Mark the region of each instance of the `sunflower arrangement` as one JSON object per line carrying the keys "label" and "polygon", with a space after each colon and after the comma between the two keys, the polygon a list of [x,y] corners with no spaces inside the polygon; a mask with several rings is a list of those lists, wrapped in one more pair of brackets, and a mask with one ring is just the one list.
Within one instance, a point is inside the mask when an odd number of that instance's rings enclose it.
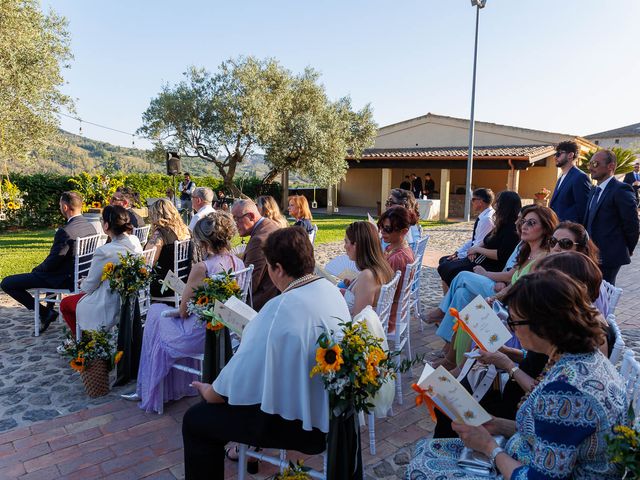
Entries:
{"label": "sunflower arrangement", "polygon": [[241,289],[233,275],[233,271],[229,270],[215,275],[215,276],[206,278],[201,285],[196,288],[193,293],[193,299],[188,302],[187,309],[190,314],[196,314],[203,322],[208,330],[217,331],[224,327],[218,315],[214,313],[214,308],[216,300],[224,302],[232,296],[239,298],[241,297]]}
{"label": "sunflower arrangement", "polygon": [[608,437],[608,452],[611,457],[611,461],[621,466],[624,470],[624,474],[622,478],[629,479],[636,479],[640,478],[640,432],[630,427],[622,425],[613,426],[613,435]]}
{"label": "sunflower arrangement", "polygon": [[282,473],[276,474],[273,478],[273,480],[310,480],[311,478],[309,474],[310,469],[309,467],[305,467],[302,460],[298,460],[295,464],[290,461],[289,466],[282,471]]}
{"label": "sunflower arrangement", "polygon": [[70,363],[71,368],[79,372],[84,372],[93,361],[102,360],[108,362],[109,370],[112,370],[122,358],[123,351],[116,351],[116,338],[114,334],[104,328],[98,331],[90,330],[83,330],[81,338],[78,342],[71,331],[67,331],[66,341],[63,344],[63,354],[70,358]]}
{"label": "sunflower arrangement", "polygon": [[16,213],[16,211],[22,208],[24,204],[24,197],[28,194],[22,191],[7,178],[2,181],[0,188],[0,210],[6,210],[10,215]]}
{"label": "sunflower arrangement", "polygon": [[136,294],[142,289],[146,288],[151,282],[155,274],[152,268],[149,267],[142,256],[136,254],[128,253],[125,255],[119,254],[120,262],[115,264],[113,262],[109,262],[104,265],[101,280],[108,280],[111,290],[118,292],[124,298]]}
{"label": "sunflower arrangement", "polygon": [[365,322],[354,323],[350,321],[341,323],[342,333],[340,340],[336,340],[333,333],[324,332],[318,337],[316,355],[316,364],[310,372],[311,377],[319,374],[329,394],[332,412],[336,417],[353,406],[358,411],[368,412],[374,405],[370,402],[385,381],[395,378],[397,371],[403,371],[410,367],[403,364],[397,365],[391,360],[394,355],[382,348],[383,339],[375,337],[368,329]]}
{"label": "sunflower arrangement", "polygon": [[84,200],[83,207],[83,212],[93,209],[99,209],[108,204],[109,200],[119,185],[118,181],[105,175],[98,174],[94,175],[83,172],[76,177],[69,179],[69,182],[75,185],[75,189],[81,194]]}

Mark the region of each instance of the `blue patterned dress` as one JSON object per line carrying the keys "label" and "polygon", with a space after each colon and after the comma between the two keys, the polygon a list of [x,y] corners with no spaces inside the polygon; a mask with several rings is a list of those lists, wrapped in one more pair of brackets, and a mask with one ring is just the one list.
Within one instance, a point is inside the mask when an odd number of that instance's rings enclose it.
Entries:
{"label": "blue patterned dress", "polygon": [[[508,454],[524,464],[513,472],[512,479],[613,479],[621,477],[621,472],[610,462],[606,453],[606,437],[614,425],[624,423],[626,419],[626,397],[622,380],[612,364],[599,351],[591,354],[564,354],[547,373],[518,411],[516,418],[516,432],[509,440],[505,448]],[[464,444],[458,439],[423,439],[418,442],[415,456],[408,467],[406,480],[482,479],[458,468],[456,463]]]}

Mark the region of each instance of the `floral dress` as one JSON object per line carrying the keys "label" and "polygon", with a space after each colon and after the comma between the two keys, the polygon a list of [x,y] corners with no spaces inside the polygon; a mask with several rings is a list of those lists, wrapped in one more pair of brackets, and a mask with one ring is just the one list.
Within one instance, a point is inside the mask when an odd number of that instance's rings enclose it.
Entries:
{"label": "floral dress", "polygon": [[[522,463],[512,474],[511,479],[585,479],[594,480],[620,478],[621,472],[608,459],[606,436],[610,434],[614,425],[626,423],[626,396],[623,381],[611,363],[598,351],[590,354],[565,354],[559,359],[519,409],[516,418],[516,432],[507,443],[505,449],[508,454]],[[478,479],[484,478],[465,472],[456,465],[463,447],[462,441],[458,439],[425,439],[418,442],[415,454],[407,470],[406,480],[417,480]]]}

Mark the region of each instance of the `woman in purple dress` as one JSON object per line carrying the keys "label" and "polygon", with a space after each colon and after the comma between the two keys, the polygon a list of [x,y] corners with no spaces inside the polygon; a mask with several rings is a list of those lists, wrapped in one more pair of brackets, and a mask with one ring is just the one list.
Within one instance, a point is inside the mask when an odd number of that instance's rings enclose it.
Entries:
{"label": "woman in purple dress", "polygon": [[189,386],[194,376],[171,368],[179,360],[182,365],[196,367],[195,361],[186,357],[204,353],[205,328],[196,315],[188,315],[187,304],[192,299],[194,289],[201,284],[205,278],[230,269],[236,271],[244,269],[244,263],[238,258],[230,253],[231,239],[236,233],[235,223],[229,213],[217,211],[201,219],[194,228],[194,238],[208,253],[207,259],[193,266],[180,303],[179,316],[162,316],[163,312],[170,309],[166,304],[155,304],[149,309],[145,325],[136,392],[122,397],[129,400],[140,400],[139,407],[148,412],[161,412],[163,403],[184,397],[197,395],[197,391]]}

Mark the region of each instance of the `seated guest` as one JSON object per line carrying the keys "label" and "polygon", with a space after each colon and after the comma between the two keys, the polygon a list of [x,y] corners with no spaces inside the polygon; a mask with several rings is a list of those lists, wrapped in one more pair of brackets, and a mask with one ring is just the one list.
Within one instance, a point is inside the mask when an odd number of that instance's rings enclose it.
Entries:
{"label": "seated guest", "polygon": [[344,248],[350,260],[354,261],[360,273],[354,280],[348,283],[348,287],[343,293],[352,317],[358,314],[368,305],[376,307],[381,286],[393,278],[394,272],[384,257],[376,229],[370,222],[358,221],[349,225],[345,231]]}
{"label": "seated guest", "polygon": [[[550,239],[557,225],[557,217],[553,211],[547,207],[536,205],[528,209],[520,223],[522,245],[516,259],[516,265],[510,272],[510,285],[515,284],[521,276],[529,272],[537,260],[548,254]],[[447,349],[447,354],[443,364],[445,368],[452,369],[464,361],[464,354],[470,346],[470,337],[462,330],[453,343],[453,326],[454,320],[449,313],[448,308],[452,306],[463,308],[468,302],[462,305],[458,303],[446,307],[446,314],[443,310],[443,320],[436,333],[452,347]],[[508,286],[496,294],[499,296],[507,292]],[[449,298],[456,302],[462,302],[460,298]]]}
{"label": "seated guest", "polygon": [[284,228],[288,227],[288,223],[285,217],[283,216],[277,203],[273,197],[269,195],[259,196],[256,200],[256,204],[260,213],[263,217],[268,218],[274,221],[280,228]]}
{"label": "seated guest", "polygon": [[108,263],[119,264],[120,256],[128,253],[141,254],[143,250],[137,237],[132,235],[133,227],[130,221],[130,215],[124,208],[119,206],[109,205],[103,209],[101,216],[103,232],[108,235],[111,241],[95,250],[87,276],[82,281],[80,285],[81,293],[65,297],[60,304],[60,312],[71,331],[75,333],[77,320],[82,330],[98,330],[102,327],[110,328],[116,325],[120,312],[120,295],[110,289],[109,280],[102,280],[104,266]]}
{"label": "seated guest", "polygon": [[193,210],[196,212],[191,219],[189,226],[189,230],[194,231],[195,226],[199,220],[214,212],[214,208],[212,207],[213,195],[213,191],[207,187],[196,187],[191,195],[191,199]]}
{"label": "seated guest", "polygon": [[474,265],[473,258],[468,258],[468,250],[472,247],[480,244],[484,239],[494,228],[494,218],[495,212],[492,206],[494,199],[494,194],[491,189],[479,188],[474,191],[471,203],[473,212],[479,214],[475,221],[471,240],[466,242],[451,255],[443,257],[439,260],[438,272],[445,286],[448,287],[455,276],[461,271],[471,271]]}
{"label": "seated guest", "polygon": [[175,251],[174,242],[185,240],[190,238],[190,234],[179,213],[175,206],[168,199],[159,199],[149,207],[149,220],[151,224],[151,232],[147,243],[144,248],[147,249],[156,248],[154,260],[158,275],[152,282],[150,290],[153,297],[173,297],[173,291],[169,290],[162,294],[160,281],[164,279],[169,270],[174,270],[174,255]]}
{"label": "seated guest", "polygon": [[[205,328],[196,315],[189,315],[187,305],[193,298],[194,289],[201,285],[205,279],[223,271],[244,269],[244,263],[239,259],[230,253],[231,246],[230,242],[236,231],[233,220],[228,213],[216,211],[201,219],[195,226],[194,237],[209,254],[206,259],[192,267],[179,307],[180,317],[161,317],[162,312],[171,307],[163,304],[153,304],[147,314],[147,320],[145,324],[136,393],[122,396],[128,400],[141,400],[140,407],[148,412],[160,410],[164,402],[198,394],[195,390],[189,386],[191,375],[171,368],[180,359],[185,364],[196,363],[184,359],[184,357],[202,354],[204,350]],[[164,397],[159,396],[162,391]]]}
{"label": "seated guest", "polygon": [[[483,397],[480,403],[490,414],[506,418],[515,419],[518,404],[523,395],[531,390],[536,384],[535,379],[543,369],[548,359],[544,354],[504,346],[498,352],[492,353],[479,350],[481,363],[492,364],[503,371],[509,373],[509,379],[502,392],[494,384]],[[589,256],[573,251],[566,251],[561,253],[552,253],[539,260],[534,267],[535,271],[556,270],[565,273],[587,289],[588,298],[593,302],[598,298],[602,276],[598,266]],[[602,315],[597,315],[605,330],[606,336],[599,348],[603,355],[609,357],[615,341],[615,334]],[[453,437],[458,436],[451,428],[451,420],[440,413],[434,433],[434,438]],[[472,391],[466,378],[461,382],[466,389]]]}
{"label": "seated guest", "polygon": [[252,277],[252,288],[253,308],[258,312],[266,302],[278,294],[278,291],[267,272],[267,263],[262,248],[265,241],[269,234],[278,229],[278,225],[270,219],[261,216],[255,203],[250,200],[241,200],[236,202],[232,208],[232,214],[240,237],[251,236],[246,247],[243,258],[246,265],[255,265]]}
{"label": "seated guest", "polygon": [[121,187],[111,196],[110,205],[116,206],[120,206],[126,209],[130,217],[130,222],[134,228],[140,228],[146,225],[142,217],[132,209],[134,204],[133,201],[135,194],[132,190],[127,187]]}
{"label": "seated guest", "polygon": [[[60,210],[66,221],[65,225],[56,231],[51,249],[46,259],[29,273],[11,275],[3,278],[0,287],[7,294],[30,310],[34,310],[35,302],[33,297],[27,290],[37,288],[68,289],[73,291],[74,266],[75,240],[81,237],[96,235],[96,229],[81,215],[83,199],[77,192],[63,192],[60,198],[59,204]],[[59,314],[54,310],[52,302],[40,306],[40,333],[44,332]]]}
{"label": "seated guest", "polygon": [[[597,310],[592,306],[585,288],[566,274],[553,270],[528,274],[514,285],[504,299],[510,314],[508,322],[525,350],[546,354],[549,360],[535,388],[522,399],[515,421],[496,417],[483,426],[475,427],[457,423],[451,425],[461,439],[420,440],[416,448],[416,453],[407,470],[407,478],[435,479],[476,478],[460,469],[457,464],[462,447],[466,446],[489,457],[496,467],[497,473],[506,479],[537,478],[615,478],[620,474],[617,465],[612,462],[607,450],[607,438],[615,425],[625,424],[627,407],[624,383],[615,368],[598,349],[604,334]],[[501,434],[509,438],[504,449],[499,448],[492,436]]]}
{"label": "seated guest", "polygon": [[[419,221],[420,214],[418,204],[415,197],[411,191],[400,189],[392,189],[385,204],[385,208],[389,208],[396,205],[399,205],[404,207],[415,214],[415,217],[412,217],[412,222],[407,235],[407,242],[413,249],[421,236],[422,230]],[[387,246],[383,243],[383,250]]]}
{"label": "seated guest", "polygon": [[340,331],[339,322],[349,319],[349,311],[338,289],[328,281],[313,275],[315,263],[312,246],[305,231],[300,226],[275,230],[266,240],[264,248],[269,276],[282,294],[270,300],[253,320],[246,327],[238,350],[212,385],[193,382],[205,401],[192,406],[184,416],[182,430],[183,435],[186,479],[224,478],[224,446],[232,441],[265,448],[291,449],[311,455],[325,451],[329,420],[328,398],[320,376],[310,377],[309,373],[316,362],[317,339],[321,332]]}
{"label": "seated guest", "polygon": [[295,221],[294,226],[301,226],[310,235],[314,229],[312,222],[312,216],[307,199],[302,195],[296,195],[289,198],[288,206],[289,214],[294,217]]}
{"label": "seated guest", "polygon": [[406,238],[411,222],[415,220],[415,214],[411,211],[401,206],[393,206],[386,210],[381,216],[378,221],[378,226],[383,240],[387,245],[384,254],[393,272],[400,270],[401,274],[390,315],[388,330],[389,333],[395,333],[396,318],[398,307],[398,303],[402,289],[402,285],[407,265],[415,261],[413,250],[409,246]]}

